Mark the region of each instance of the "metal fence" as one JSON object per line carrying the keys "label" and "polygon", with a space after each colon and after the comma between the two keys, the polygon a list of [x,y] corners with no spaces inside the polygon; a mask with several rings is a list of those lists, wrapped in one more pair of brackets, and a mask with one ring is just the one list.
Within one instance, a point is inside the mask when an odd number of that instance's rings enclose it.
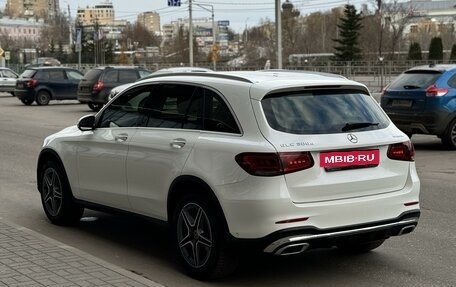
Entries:
{"label": "metal fence", "polygon": [[[409,68],[420,65],[425,65],[436,64],[439,62],[431,61],[387,61],[381,62],[375,61],[341,62],[328,61],[324,62],[310,62],[303,65],[284,65],[283,69],[296,70],[302,70],[331,73],[342,75],[350,79],[363,83],[373,92],[379,92],[398,75]],[[217,71],[224,71],[247,70],[260,70],[264,68],[264,62],[256,66],[251,66],[233,67],[225,63],[217,63]],[[138,65],[153,71],[164,68],[179,66],[179,64],[168,63],[163,64],[155,63],[157,64]],[[78,64],[64,64],[64,66],[74,67],[84,73],[95,66],[92,64],[83,64],[78,67]],[[20,73],[25,69],[24,65],[10,65],[10,68]],[[212,63],[204,62],[202,63],[195,63],[195,66],[212,69]]]}

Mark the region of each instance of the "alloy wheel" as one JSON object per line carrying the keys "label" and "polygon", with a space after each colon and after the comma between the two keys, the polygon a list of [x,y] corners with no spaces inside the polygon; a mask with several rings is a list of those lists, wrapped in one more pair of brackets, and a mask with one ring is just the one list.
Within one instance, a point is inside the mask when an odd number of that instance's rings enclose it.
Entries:
{"label": "alloy wheel", "polygon": [[206,264],[211,254],[213,243],[212,233],[208,216],[201,206],[195,203],[188,203],[180,211],[177,221],[177,239],[179,248],[183,257],[188,264],[194,268],[200,268]]}
{"label": "alloy wheel", "polygon": [[43,187],[42,191],[43,193],[43,199],[45,207],[49,214],[53,216],[57,216],[61,209],[63,201],[62,200],[62,185],[59,176],[57,172],[54,168],[49,168],[44,172],[43,181]]}

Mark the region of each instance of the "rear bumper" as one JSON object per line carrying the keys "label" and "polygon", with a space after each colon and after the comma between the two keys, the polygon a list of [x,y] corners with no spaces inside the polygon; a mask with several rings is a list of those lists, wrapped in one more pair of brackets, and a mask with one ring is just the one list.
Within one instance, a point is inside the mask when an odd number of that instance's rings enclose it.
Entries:
{"label": "rear bumper", "polygon": [[18,89],[14,90],[14,94],[18,99],[23,100],[31,100],[31,101],[35,100],[35,95],[34,90],[16,90]]}
{"label": "rear bumper", "polygon": [[445,130],[449,123],[451,118],[451,112],[444,110],[439,110],[416,112],[397,111],[395,110],[385,109],[387,114],[397,127],[406,133],[416,133],[423,134],[442,135],[445,131]]}
{"label": "rear bumper", "polygon": [[106,94],[99,92],[101,93],[78,93],[77,98],[78,101],[82,103],[89,103],[102,104],[106,104],[108,100],[107,99],[107,95],[104,95]]}
{"label": "rear bumper", "polygon": [[290,230],[283,230],[270,235],[264,240],[266,246],[263,251],[275,255],[289,255],[299,253],[310,248],[314,248],[331,247],[349,241],[357,240],[361,242],[371,241],[385,239],[393,236],[397,236],[409,233],[413,231],[417,225],[420,215],[420,210],[415,210],[406,213],[395,219],[391,220],[341,228],[333,229],[321,230],[313,228],[306,228]]}

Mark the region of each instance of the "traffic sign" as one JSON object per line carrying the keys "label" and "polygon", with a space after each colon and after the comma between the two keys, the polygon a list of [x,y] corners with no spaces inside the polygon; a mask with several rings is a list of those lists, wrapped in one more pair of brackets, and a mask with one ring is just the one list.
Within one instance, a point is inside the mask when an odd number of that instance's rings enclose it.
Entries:
{"label": "traffic sign", "polygon": [[0,56],[3,56],[4,51],[0,46]]}
{"label": "traffic sign", "polygon": [[9,61],[10,59],[10,51],[4,51],[4,56],[5,60]]}
{"label": "traffic sign", "polygon": [[180,7],[181,5],[181,1],[179,0],[168,0],[168,6],[176,7]]}

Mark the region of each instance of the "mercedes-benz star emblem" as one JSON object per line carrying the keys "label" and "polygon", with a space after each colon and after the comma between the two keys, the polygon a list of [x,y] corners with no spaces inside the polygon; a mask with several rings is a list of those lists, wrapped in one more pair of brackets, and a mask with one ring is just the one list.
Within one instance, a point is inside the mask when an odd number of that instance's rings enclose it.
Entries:
{"label": "mercedes-benz star emblem", "polygon": [[353,143],[357,143],[358,142],[358,138],[353,134],[348,134],[347,137],[348,140]]}

